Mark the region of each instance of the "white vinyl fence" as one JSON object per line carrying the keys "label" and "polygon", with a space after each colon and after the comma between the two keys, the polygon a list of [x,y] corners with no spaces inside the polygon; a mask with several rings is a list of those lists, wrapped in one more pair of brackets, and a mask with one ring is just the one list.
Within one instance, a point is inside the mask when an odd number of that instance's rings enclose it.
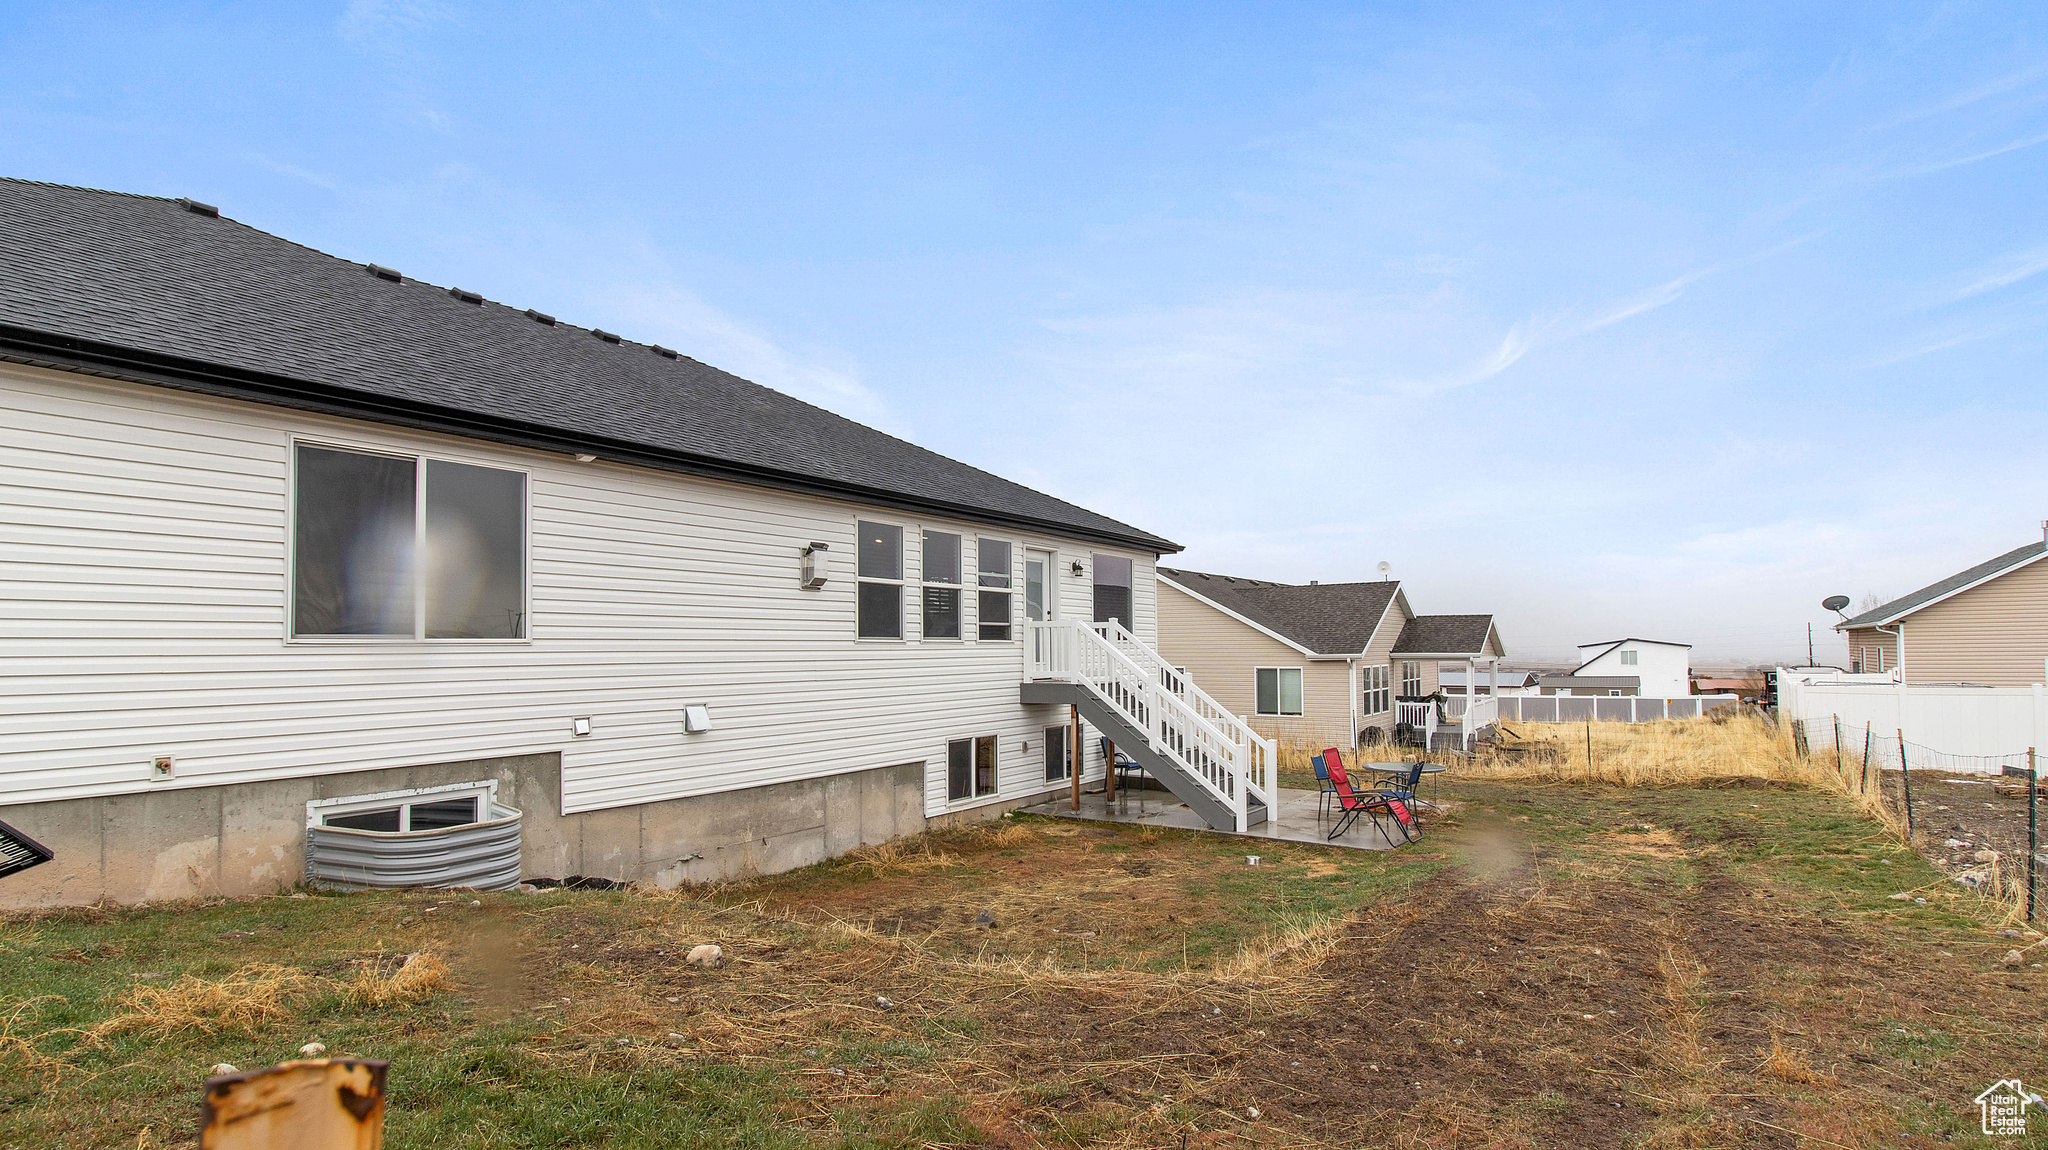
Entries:
{"label": "white vinyl fence", "polygon": [[1717,708],[1739,704],[1739,695],[1727,694],[1671,698],[1576,696],[1503,696],[1498,699],[1499,718],[1507,721],[1583,723],[1596,721],[1632,723],[1700,717]]}
{"label": "white vinyl fence", "polygon": [[1842,754],[1860,757],[1867,742],[1872,762],[1896,767],[1901,739],[1911,747],[1911,766],[1994,774],[2004,765],[2023,765],[2028,748],[2048,746],[2048,705],[2041,684],[2018,688],[1842,682],[1779,672],[1778,712],[1781,721],[1796,721],[1809,748],[1817,752],[1839,747]]}

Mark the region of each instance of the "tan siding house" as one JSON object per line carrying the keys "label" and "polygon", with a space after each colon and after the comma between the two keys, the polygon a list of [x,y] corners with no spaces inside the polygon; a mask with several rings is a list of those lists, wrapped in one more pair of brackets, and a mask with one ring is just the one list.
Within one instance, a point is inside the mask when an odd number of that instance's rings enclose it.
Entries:
{"label": "tan siding house", "polygon": [[1837,625],[1848,639],[1852,668],[1865,672],[1889,672],[1903,665],[1908,680],[1918,683],[1961,682],[2016,688],[2048,680],[2043,664],[2048,658],[2048,561],[2048,540],[2026,545]]}
{"label": "tan siding house", "polygon": [[1368,729],[1391,735],[1396,721],[1395,699],[1401,695],[1428,696],[1438,692],[1440,660],[1495,660],[1505,654],[1489,615],[1417,616],[1398,581],[1295,585],[1162,567],[1157,570],[1160,652],[1265,736],[1314,745],[1356,746]]}

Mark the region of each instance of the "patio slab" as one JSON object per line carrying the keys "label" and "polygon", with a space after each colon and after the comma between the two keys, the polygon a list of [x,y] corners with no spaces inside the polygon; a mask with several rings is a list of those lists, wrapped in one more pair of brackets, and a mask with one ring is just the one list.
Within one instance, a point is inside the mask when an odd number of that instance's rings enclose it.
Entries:
{"label": "patio slab", "polygon": [[1210,828],[1196,814],[1169,791],[1146,787],[1120,789],[1114,801],[1108,801],[1100,790],[1084,793],[1077,812],[1068,796],[1023,809],[1032,814],[1069,819],[1164,827],[1230,835],[1250,840],[1285,841],[1364,850],[1387,850],[1404,843],[1389,840],[1368,818],[1362,818],[1342,836],[1334,840],[1327,837],[1336,817],[1334,813],[1318,820],[1318,791],[1280,789],[1277,816],[1242,834]]}

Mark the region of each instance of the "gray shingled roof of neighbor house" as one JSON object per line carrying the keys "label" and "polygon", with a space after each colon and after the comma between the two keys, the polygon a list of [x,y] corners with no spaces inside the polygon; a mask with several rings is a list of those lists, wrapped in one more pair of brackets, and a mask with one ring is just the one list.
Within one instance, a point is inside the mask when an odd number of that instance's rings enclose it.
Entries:
{"label": "gray shingled roof of neighbor house", "polygon": [[1357,655],[1365,649],[1401,584],[1396,581],[1295,585],[1162,567],[1157,574],[1271,631],[1318,655]]}
{"label": "gray shingled roof of neighbor house", "polygon": [[1483,653],[1493,620],[1491,614],[1464,614],[1460,615],[1417,615],[1406,624],[1393,649],[1395,654],[1433,654],[1456,655]]}
{"label": "gray shingled roof of neighbor house", "polygon": [[212,394],[390,423],[891,507],[938,513],[1162,553],[1180,548],[1160,537],[933,452],[681,355],[415,280],[318,252],[176,200],[0,178],[0,358],[90,372]]}
{"label": "gray shingled roof of neighbor house", "polygon": [[1967,587],[2037,559],[2048,553],[2048,542],[2037,541],[2015,549],[1835,625],[1835,630],[1886,624]]}

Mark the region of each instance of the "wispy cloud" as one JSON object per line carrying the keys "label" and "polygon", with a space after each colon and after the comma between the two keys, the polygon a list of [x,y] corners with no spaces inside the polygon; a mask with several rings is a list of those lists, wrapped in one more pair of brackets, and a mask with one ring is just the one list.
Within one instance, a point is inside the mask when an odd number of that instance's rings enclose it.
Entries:
{"label": "wispy cloud", "polygon": [[790,350],[759,329],[718,308],[691,291],[677,286],[646,287],[636,284],[619,287],[601,296],[606,309],[632,322],[621,324],[636,338],[686,349],[693,357],[789,395],[903,437],[911,433],[885,400],[864,382],[858,365],[846,354],[817,349]]}
{"label": "wispy cloud", "polygon": [[1953,111],[2001,94],[2031,85],[2048,76],[2048,65],[2035,65],[1970,88],[1948,98],[1926,106],[1901,113],[1872,126],[1872,131],[1879,131]]}
{"label": "wispy cloud", "polygon": [[1909,168],[1893,173],[1890,178],[1910,178],[1928,175],[1973,164],[2021,150],[2048,143],[2048,132],[2042,132],[1989,149],[1966,155]]}
{"label": "wispy cloud", "polygon": [[2041,246],[2008,258],[1998,269],[1980,271],[1974,280],[1949,294],[1943,302],[1953,302],[2008,286],[2048,270],[2048,246]]}

